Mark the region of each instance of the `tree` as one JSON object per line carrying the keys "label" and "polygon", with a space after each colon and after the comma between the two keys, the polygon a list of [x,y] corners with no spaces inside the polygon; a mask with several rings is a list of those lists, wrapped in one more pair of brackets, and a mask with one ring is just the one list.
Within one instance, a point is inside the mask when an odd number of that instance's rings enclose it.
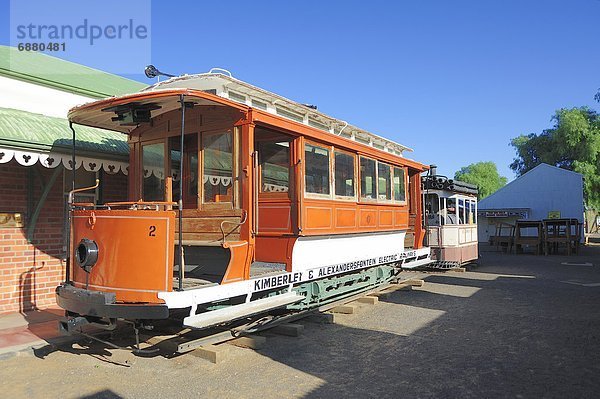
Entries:
{"label": "tree", "polygon": [[477,185],[479,190],[479,198],[481,199],[488,196],[507,184],[507,178],[499,175],[496,164],[490,161],[488,162],[477,162],[461,168],[454,176],[455,180],[458,180]]}
{"label": "tree", "polygon": [[587,205],[596,208],[600,208],[600,118],[597,112],[586,107],[563,109],[558,110],[552,118],[554,125],[538,134],[521,135],[511,140],[511,145],[515,148],[517,155],[510,167],[520,176],[541,163],[545,163],[580,173],[584,176],[584,197]]}

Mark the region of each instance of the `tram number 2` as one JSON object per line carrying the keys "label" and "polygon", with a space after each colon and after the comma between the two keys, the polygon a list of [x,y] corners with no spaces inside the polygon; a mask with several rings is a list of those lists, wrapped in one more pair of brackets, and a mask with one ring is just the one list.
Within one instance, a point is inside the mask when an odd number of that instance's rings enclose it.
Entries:
{"label": "tram number 2", "polygon": [[153,237],[157,236],[156,235],[155,233],[156,231],[156,227],[155,225],[151,225],[150,227],[149,225],[149,231],[148,236]]}

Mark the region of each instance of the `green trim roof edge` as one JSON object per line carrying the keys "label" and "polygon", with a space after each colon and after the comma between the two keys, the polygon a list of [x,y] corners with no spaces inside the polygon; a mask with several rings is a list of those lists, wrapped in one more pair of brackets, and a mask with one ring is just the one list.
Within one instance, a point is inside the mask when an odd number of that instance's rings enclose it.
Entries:
{"label": "green trim roof edge", "polygon": [[[137,92],[148,85],[143,83],[62,59],[50,56],[44,53],[20,51],[14,47],[0,46],[0,75],[57,89],[94,98],[101,98]],[[59,69],[60,73],[51,73]]]}
{"label": "green trim roof edge", "polygon": [[[72,146],[72,133],[70,129],[68,120],[20,110],[5,108],[0,108],[0,146],[20,150],[31,150],[43,152],[49,152],[70,153]],[[76,132],[76,150],[79,155],[104,155],[112,159],[128,160],[129,154],[129,147],[126,140],[127,136],[118,132],[78,125],[73,125]]]}

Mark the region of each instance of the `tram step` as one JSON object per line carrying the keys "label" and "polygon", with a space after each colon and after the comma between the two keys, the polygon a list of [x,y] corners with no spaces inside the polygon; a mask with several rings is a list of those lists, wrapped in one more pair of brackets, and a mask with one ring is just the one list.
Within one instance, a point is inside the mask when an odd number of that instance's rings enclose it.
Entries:
{"label": "tram step", "polygon": [[305,297],[294,292],[290,292],[272,297],[265,298],[242,304],[236,305],[191,316],[185,318],[183,324],[188,327],[199,329],[210,327],[219,324],[258,314],[294,303],[302,301]]}

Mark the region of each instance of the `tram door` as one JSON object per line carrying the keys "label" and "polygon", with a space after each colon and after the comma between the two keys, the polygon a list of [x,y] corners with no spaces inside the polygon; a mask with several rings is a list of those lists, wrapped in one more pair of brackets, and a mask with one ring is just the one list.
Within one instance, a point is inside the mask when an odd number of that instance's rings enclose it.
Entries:
{"label": "tram door", "polygon": [[277,233],[283,235],[292,233],[294,229],[293,224],[295,211],[294,194],[293,163],[292,158],[293,137],[266,128],[256,127],[255,132],[255,148],[258,153],[258,210],[258,222],[257,226],[258,236],[265,233],[272,237]]}

